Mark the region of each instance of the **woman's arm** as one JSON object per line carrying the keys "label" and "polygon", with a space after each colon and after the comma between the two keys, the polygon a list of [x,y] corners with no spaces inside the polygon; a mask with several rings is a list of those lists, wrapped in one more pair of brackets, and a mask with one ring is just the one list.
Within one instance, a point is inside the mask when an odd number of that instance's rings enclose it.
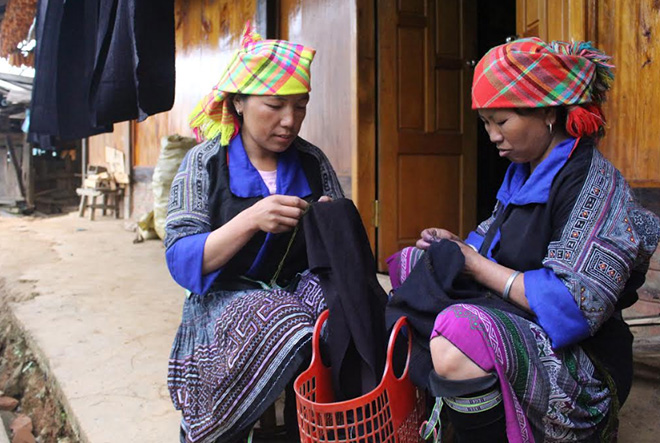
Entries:
{"label": "woman's arm", "polygon": [[[475,246],[462,241],[458,236],[447,230],[438,228],[427,228],[422,232],[416,245],[418,248],[426,250],[432,242],[442,240],[450,240],[456,243],[460,247],[465,259],[465,264],[464,273],[479,283],[495,292],[502,294],[510,278],[515,271],[505,266],[499,264],[479,254]],[[520,273],[513,281],[508,293],[510,301],[530,312],[529,303],[525,295],[524,280],[524,274]]]}
{"label": "woman's arm", "polygon": [[210,273],[224,266],[257,232],[262,231],[272,233],[279,233],[287,231],[295,227],[308,205],[306,201],[296,196],[272,195],[258,202],[241,212],[227,223],[211,232],[207,238],[204,246],[202,272],[204,274]]}
{"label": "woman's arm", "polygon": [[[507,267],[497,263],[481,255],[468,245],[461,241],[454,240],[459,246],[465,258],[465,264],[464,273],[472,277],[475,281],[497,293],[502,294],[509,280],[515,271]],[[525,294],[524,277],[524,273],[520,273],[513,281],[509,291],[509,300],[524,309],[531,312],[528,299]]]}

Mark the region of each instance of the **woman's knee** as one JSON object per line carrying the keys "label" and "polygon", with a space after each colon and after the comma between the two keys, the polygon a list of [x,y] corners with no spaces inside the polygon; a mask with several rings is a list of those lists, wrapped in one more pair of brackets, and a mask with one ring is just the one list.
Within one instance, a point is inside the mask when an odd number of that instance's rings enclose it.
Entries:
{"label": "woman's knee", "polygon": [[461,380],[480,377],[488,374],[468,357],[459,349],[443,336],[437,336],[430,340],[430,348],[434,369],[437,374],[445,378],[455,380]]}

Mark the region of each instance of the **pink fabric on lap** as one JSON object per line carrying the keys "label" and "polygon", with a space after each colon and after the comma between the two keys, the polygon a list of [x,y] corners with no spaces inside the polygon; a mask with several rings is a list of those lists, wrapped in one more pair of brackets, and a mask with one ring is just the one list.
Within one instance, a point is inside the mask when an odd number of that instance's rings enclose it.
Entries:
{"label": "pink fabric on lap", "polygon": [[424,251],[415,247],[406,247],[387,258],[386,261],[388,268],[389,277],[392,285],[392,289],[395,290],[403,283],[419,260],[423,256]]}

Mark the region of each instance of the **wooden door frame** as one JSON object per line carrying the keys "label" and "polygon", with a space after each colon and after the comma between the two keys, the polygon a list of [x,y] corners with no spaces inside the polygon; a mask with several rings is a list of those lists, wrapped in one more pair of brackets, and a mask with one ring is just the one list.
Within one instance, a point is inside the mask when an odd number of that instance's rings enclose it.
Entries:
{"label": "wooden door frame", "polygon": [[[385,211],[378,211],[379,224],[398,227],[397,219],[398,197],[398,181],[386,181],[380,182],[380,177],[386,177],[389,173],[396,174],[397,160],[397,153],[396,148],[399,138],[398,129],[397,112],[383,112],[388,109],[397,109],[398,99],[397,90],[399,86],[395,83],[388,84],[376,84],[378,125],[377,130],[377,147],[376,173],[378,178],[375,184],[377,198],[381,198],[381,193],[393,195],[395,200],[392,209]],[[384,58],[382,54],[397,54],[396,45],[396,35],[388,35],[384,37],[381,28],[393,25],[396,29],[397,23],[392,24],[396,19],[397,0],[386,0],[380,3],[376,11],[376,35],[378,80],[382,81],[382,77],[388,77],[398,80],[396,76],[398,62],[394,57]],[[377,235],[376,240],[375,256],[378,269],[383,269],[385,265],[384,260],[381,261],[381,249],[384,245],[384,235],[397,235],[389,232],[383,235]],[[387,13],[394,12],[393,16]]]}
{"label": "wooden door frame", "polygon": [[377,70],[377,53],[376,49],[377,27],[377,0],[356,0],[355,4],[356,8],[356,60],[355,79],[353,86],[353,96],[357,97],[356,138],[353,152],[351,177],[352,183],[352,197],[358,209],[367,232],[372,249],[376,255],[376,247],[378,216],[375,203],[377,194],[377,133],[378,129]]}

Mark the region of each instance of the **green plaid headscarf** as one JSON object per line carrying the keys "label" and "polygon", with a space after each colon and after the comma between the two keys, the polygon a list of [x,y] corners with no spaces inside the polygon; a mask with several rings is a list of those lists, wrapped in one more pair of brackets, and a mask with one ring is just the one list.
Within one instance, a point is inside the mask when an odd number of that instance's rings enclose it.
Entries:
{"label": "green plaid headscarf", "polygon": [[244,34],[241,47],[233,56],[221,79],[211,92],[200,101],[189,117],[189,123],[198,139],[211,139],[219,135],[221,144],[228,145],[230,140],[239,132],[240,124],[236,116],[231,112],[227,98],[230,93],[237,93],[251,95],[291,95],[311,92],[310,77],[310,66],[316,50],[300,45],[281,40],[262,40],[260,35],[254,32],[248,21]]}

